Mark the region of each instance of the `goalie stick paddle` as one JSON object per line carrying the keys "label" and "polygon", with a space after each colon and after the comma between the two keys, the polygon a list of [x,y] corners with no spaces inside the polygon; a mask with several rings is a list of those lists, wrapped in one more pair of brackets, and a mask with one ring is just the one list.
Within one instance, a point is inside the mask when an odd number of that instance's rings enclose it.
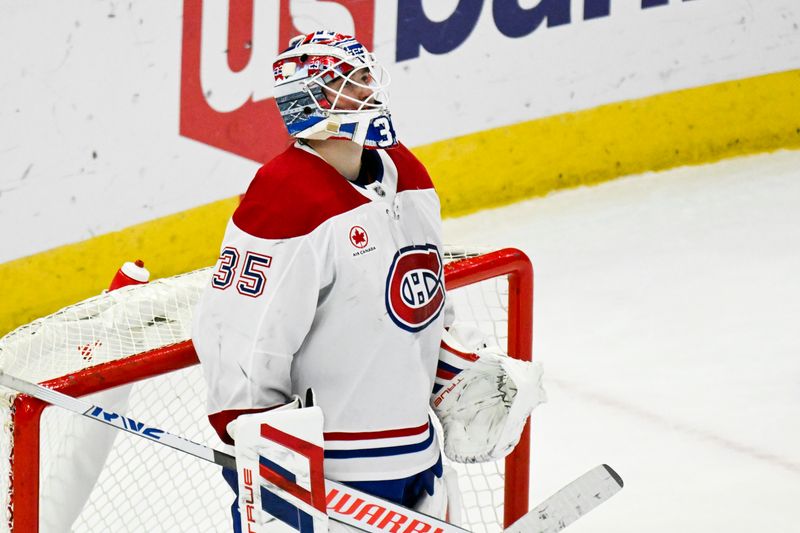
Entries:
{"label": "goalie stick paddle", "polygon": [[[605,464],[593,469],[561,489],[506,529],[502,533],[548,533],[560,531],[620,490],[623,484],[620,476]],[[110,411],[84,401],[8,374],[0,370],[0,384],[51,404],[68,410],[229,469],[236,470],[236,458],[228,454]],[[359,505],[351,504],[346,514],[340,511],[345,505],[329,507],[328,512],[330,518],[370,533],[382,533],[402,528],[406,531],[431,531],[435,533],[470,533],[465,529],[357,490],[340,483],[325,479],[325,490],[328,503],[362,500]],[[381,513],[357,512],[369,507],[382,509]]]}
{"label": "goalie stick paddle", "polygon": [[532,510],[505,529],[503,533],[553,533],[562,530],[621,490],[623,482],[620,476],[608,465],[603,464],[592,469],[562,488]]}

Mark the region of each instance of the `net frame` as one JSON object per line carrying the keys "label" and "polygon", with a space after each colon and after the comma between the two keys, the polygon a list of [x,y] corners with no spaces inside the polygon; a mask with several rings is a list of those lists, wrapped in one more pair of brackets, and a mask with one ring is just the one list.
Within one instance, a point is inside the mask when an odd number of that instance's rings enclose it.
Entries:
{"label": "net frame", "polygon": [[[451,254],[452,261],[445,265],[445,283],[448,291],[502,276],[508,277],[507,351],[513,357],[530,361],[532,356],[533,286],[533,268],[524,252],[510,248],[476,256],[459,259]],[[10,408],[12,418],[10,422],[13,441],[9,475],[8,525],[11,531],[39,532],[39,517],[40,421],[48,403],[20,394],[15,396]],[[199,364],[190,339],[121,359],[103,363],[56,378],[43,381],[43,385],[71,396],[82,396],[150,378]],[[505,459],[504,478],[503,522],[506,527],[527,512],[529,496],[530,449],[530,426],[527,422],[516,450]]]}

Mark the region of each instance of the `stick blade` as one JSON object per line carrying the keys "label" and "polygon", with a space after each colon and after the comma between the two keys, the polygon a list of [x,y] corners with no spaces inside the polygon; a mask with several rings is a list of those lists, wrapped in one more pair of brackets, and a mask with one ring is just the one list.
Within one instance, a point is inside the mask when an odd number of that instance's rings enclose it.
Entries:
{"label": "stick blade", "polygon": [[562,530],[621,490],[623,482],[620,476],[610,466],[603,464],[592,469],[565,486],[507,528],[503,533],[554,533]]}

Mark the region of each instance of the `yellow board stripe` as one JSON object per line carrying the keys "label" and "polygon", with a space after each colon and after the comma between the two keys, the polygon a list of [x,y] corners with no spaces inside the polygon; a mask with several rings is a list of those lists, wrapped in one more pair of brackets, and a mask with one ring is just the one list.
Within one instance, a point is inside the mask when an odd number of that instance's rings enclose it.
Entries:
{"label": "yellow board stripe", "polygon": [[786,72],[673,92],[551,117],[447,140],[413,150],[427,166],[442,197],[443,213],[449,216],[463,215],[483,208],[504,205],[524,198],[542,195],[557,189],[598,183],[621,176],[684,165],[706,163],[728,157],[785,148],[800,148],[800,70]]}
{"label": "yellow board stripe", "polygon": [[[785,148],[800,148],[800,69],[669,93],[536,120],[450,139],[413,149],[432,174],[442,200],[444,216],[456,216],[569,187],[599,183],[619,176],[689,164],[699,164],[733,156]],[[4,300],[0,312],[0,334],[81,299],[97,294],[106,287],[122,261],[142,258],[156,279],[214,263],[226,223],[239,201],[235,197],[0,265],[0,292]]]}
{"label": "yellow board stripe", "polygon": [[143,259],[153,279],[169,276],[212,264],[216,260],[227,221],[238,204],[238,196],[150,221],[74,244],[67,245],[0,265],[3,301],[0,311],[0,333],[4,333],[19,325],[53,312],[67,305],[97,294],[106,289],[117,270],[125,260]]}

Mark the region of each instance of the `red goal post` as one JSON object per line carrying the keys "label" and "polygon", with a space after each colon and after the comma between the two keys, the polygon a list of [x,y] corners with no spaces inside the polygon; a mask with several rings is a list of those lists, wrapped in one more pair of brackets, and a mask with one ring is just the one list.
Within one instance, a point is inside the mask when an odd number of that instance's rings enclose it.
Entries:
{"label": "red goal post", "polygon": [[[532,345],[533,271],[530,261],[522,251],[508,248],[472,257],[452,260],[445,265],[445,281],[447,290],[451,291],[498,277],[508,277],[507,311],[507,334],[509,355],[526,361],[531,361]],[[9,514],[8,531],[39,532],[40,509],[39,492],[42,439],[40,429],[40,421],[48,403],[20,394],[15,396],[11,405],[13,447],[10,456],[1,460],[10,461],[9,490],[6,503]],[[198,361],[190,339],[178,343],[89,367],[60,377],[43,381],[43,385],[68,395],[78,397],[137,382],[196,365]],[[528,421],[518,445],[513,453],[506,458],[504,471],[503,522],[506,527],[528,511],[530,430]]]}
{"label": "red goal post", "polygon": [[[510,356],[526,361],[532,361],[533,321],[533,268],[530,260],[525,253],[517,249],[507,248],[475,257],[464,259],[447,264],[445,270],[446,287],[448,291],[501,276],[507,276],[508,280],[508,345],[507,349]],[[504,528],[509,526],[528,511],[529,501],[530,455],[530,418],[526,423],[520,440],[514,451],[505,460]]]}

